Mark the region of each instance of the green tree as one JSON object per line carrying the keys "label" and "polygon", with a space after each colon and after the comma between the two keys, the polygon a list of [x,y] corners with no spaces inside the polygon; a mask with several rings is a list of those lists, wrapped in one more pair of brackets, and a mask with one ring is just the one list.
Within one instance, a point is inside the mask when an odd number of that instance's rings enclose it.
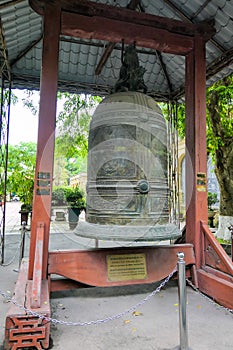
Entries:
{"label": "green tree", "polygon": [[36,116],[38,112],[39,104],[39,95],[38,91],[30,90],[23,90],[23,94],[24,94],[22,98],[23,105],[30,110],[33,115]]}
{"label": "green tree", "polygon": [[[3,92],[2,111],[1,111],[0,132],[0,152],[1,156],[0,157],[0,202],[4,199],[5,201],[5,189],[6,181],[5,174],[7,158],[7,151],[8,147],[6,143],[7,139],[5,135],[7,134],[7,129],[8,111],[9,97],[13,106],[17,103],[18,99],[12,90],[11,95],[10,94],[9,89],[5,89]],[[0,92],[1,94],[1,90],[0,88]]]}
{"label": "green tree", "polygon": [[[94,109],[101,100],[101,98],[97,96],[72,94],[68,93],[58,93],[58,99],[63,100],[63,110],[57,115],[57,121],[55,155],[55,169],[56,167],[55,179],[57,178],[56,174],[60,173],[58,164],[64,164],[63,170],[64,168],[66,171],[66,176],[67,180],[71,176],[86,170],[88,147],[89,124],[91,119],[91,114]],[[55,185],[65,185],[65,181],[61,183]],[[64,169],[63,171],[63,178],[65,178]]]}
{"label": "green tree", "polygon": [[58,94],[58,98],[62,98],[64,101],[63,107],[63,111],[58,114],[57,121],[56,148],[58,153],[62,154],[68,158],[78,157],[83,158],[87,157],[88,147],[88,139],[89,125],[91,118],[91,113],[97,105],[101,100],[101,97],[96,96],[80,94],[82,95],[64,93],[62,94]]}
{"label": "green tree", "polygon": [[8,158],[8,168],[7,191],[10,192],[15,192],[19,197],[21,202],[28,205],[32,205],[33,195],[34,179],[36,156],[36,144],[31,142],[29,143],[24,143],[22,142],[18,145],[9,145]]}
{"label": "green tree", "polygon": [[[230,235],[228,228],[233,221],[233,75],[231,75],[221,80],[220,80],[207,89],[206,98],[207,136],[207,153],[210,155],[215,166],[215,171],[218,181],[220,189],[220,208],[219,227],[217,233],[217,237],[227,239],[229,239]],[[181,138],[185,137],[185,103],[180,103],[177,107],[177,129]],[[169,105],[161,103],[160,105],[164,114],[169,120]]]}
{"label": "green tree", "polygon": [[[58,103],[63,105],[62,111],[58,114],[56,122],[55,160],[54,173],[54,186],[66,186],[69,182],[70,176],[86,171],[88,147],[88,136],[91,114],[94,109],[101,100],[101,97],[89,95],[64,93],[58,92],[57,97]],[[37,104],[38,96],[35,91],[24,90],[24,95],[22,99],[25,107],[29,108],[33,115],[37,114],[38,108]]]}
{"label": "green tree", "polygon": [[217,237],[225,239],[230,239],[230,233],[228,228],[233,222],[233,75],[231,75],[217,82],[207,90],[207,143],[209,152],[215,160],[215,171],[218,181],[220,189],[220,210],[219,227],[217,233]]}

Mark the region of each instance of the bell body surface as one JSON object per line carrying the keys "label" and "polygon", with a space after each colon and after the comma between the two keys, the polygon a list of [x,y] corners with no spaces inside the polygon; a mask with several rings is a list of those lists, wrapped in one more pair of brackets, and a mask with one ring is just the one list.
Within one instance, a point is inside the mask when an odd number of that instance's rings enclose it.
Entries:
{"label": "bell body surface", "polygon": [[153,226],[157,224],[165,224],[169,222],[168,198],[169,194],[167,174],[168,155],[167,150],[167,126],[162,113],[156,102],[150,96],[137,92],[120,92],[109,96],[97,107],[90,125],[89,141],[87,189],[87,200],[86,221],[90,223],[105,225]]}

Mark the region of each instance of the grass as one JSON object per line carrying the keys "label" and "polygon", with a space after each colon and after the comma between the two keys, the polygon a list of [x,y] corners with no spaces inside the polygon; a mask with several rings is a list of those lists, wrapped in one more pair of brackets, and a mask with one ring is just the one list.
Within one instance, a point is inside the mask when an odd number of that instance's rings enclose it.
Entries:
{"label": "grass", "polygon": [[221,244],[227,244],[225,245],[229,244],[230,245],[231,244],[231,240],[226,240],[219,238],[217,238],[218,242]]}

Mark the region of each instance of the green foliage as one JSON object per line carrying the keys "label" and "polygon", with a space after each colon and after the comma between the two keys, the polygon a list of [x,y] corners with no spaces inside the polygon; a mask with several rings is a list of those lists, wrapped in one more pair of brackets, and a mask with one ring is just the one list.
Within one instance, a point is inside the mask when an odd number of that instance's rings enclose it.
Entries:
{"label": "green foliage", "polygon": [[22,98],[23,103],[25,107],[29,109],[34,116],[37,115],[38,111],[38,104],[36,107],[35,104],[36,92],[31,90],[24,90],[24,95],[26,96]]}
{"label": "green foliage", "polygon": [[181,138],[182,140],[185,136],[185,104],[183,103],[179,103],[177,107],[177,127],[179,135]]}
{"label": "green foliage", "polygon": [[84,192],[77,186],[73,188],[73,187],[62,186],[60,187],[55,187],[52,192],[52,203],[57,206],[62,205],[69,205],[69,207],[74,208],[78,208],[81,210],[85,209],[85,199]]}
{"label": "green foliage", "polygon": [[64,99],[64,110],[59,113],[57,120],[56,150],[57,154],[65,156],[67,159],[80,157],[79,158],[83,159],[87,156],[88,148],[88,139],[89,125],[91,118],[90,112],[101,100],[101,98],[97,96],[85,95],[81,95],[65,93],[63,94],[58,94],[58,97]]}
{"label": "green foliage", "polygon": [[[89,125],[91,117],[91,114],[96,106],[101,102],[101,98],[99,96],[95,96],[80,94],[71,94],[66,92],[64,93],[58,92],[57,98],[63,105],[63,110],[58,115],[56,123],[55,160],[55,166],[54,170],[55,176],[55,183],[58,185],[65,184],[70,176],[74,175],[86,170],[88,147],[88,141]],[[24,97],[22,99],[24,104],[34,115],[38,113],[37,101],[36,100],[37,96],[36,91],[24,90]]]}
{"label": "green foliage", "polygon": [[229,245],[231,244],[231,240],[225,240],[221,238],[217,238],[218,242],[221,244],[226,245],[224,244]]}
{"label": "green foliage", "polygon": [[[233,215],[232,203],[233,199],[233,136],[233,75],[231,75],[220,80],[207,89],[206,96],[206,104],[207,130],[206,134],[207,138],[207,151],[215,164],[215,171],[218,181],[220,189],[220,215],[231,216]],[[185,109],[184,104],[180,104],[176,107],[177,117],[176,125],[180,136],[182,139],[185,135]],[[165,115],[166,119],[169,120],[171,113],[172,104],[168,104],[161,107]]]}
{"label": "green foliage", "polygon": [[212,210],[212,205],[213,205],[219,202],[217,197],[217,193],[214,193],[208,192],[208,199],[207,197],[208,201],[208,209],[211,210]]}
{"label": "green foliage", "polygon": [[52,193],[52,203],[57,206],[66,205],[66,187],[54,187]]}
{"label": "green foliage", "polygon": [[81,172],[86,172],[87,170],[87,156],[86,156],[83,158],[80,157],[67,159],[66,168],[71,176],[72,175],[78,174]]}
{"label": "green foliage", "polygon": [[[87,167],[88,140],[89,129],[89,125],[91,118],[91,114],[96,106],[101,102],[101,98],[97,96],[72,94],[66,93],[58,93],[58,97],[63,103],[63,111],[58,114],[57,121],[56,143],[55,150],[55,169],[63,172],[66,171],[67,178],[68,178],[81,172],[86,171]],[[59,159],[63,159],[64,168],[59,170],[56,166],[59,162]],[[57,177],[55,173],[55,182]]]}
{"label": "green foliage", "polygon": [[78,208],[82,210],[85,209],[85,201],[84,192],[77,186],[73,188],[70,188],[72,187],[66,189],[65,194],[66,200],[71,208]]}
{"label": "green foliage", "polygon": [[63,124],[58,125],[58,135],[56,138],[56,154],[63,155],[67,158],[71,158],[79,156],[80,158],[84,158],[87,154],[88,150],[88,135],[89,125],[91,117],[90,114],[80,113],[80,115],[75,117],[71,119],[70,116],[66,119],[63,120]]}
{"label": "green foliage", "polygon": [[21,207],[21,211],[24,212],[22,211],[27,212],[31,212],[32,210],[32,205],[30,204],[22,204]]}
{"label": "green foliage", "polygon": [[[11,96],[10,94],[10,90],[8,89],[4,89],[3,94],[3,101],[1,113],[1,134],[2,132],[1,139],[1,149],[0,170],[0,175],[1,173],[0,180],[0,203],[4,197],[5,193],[5,176],[3,176],[3,175],[5,171],[7,152],[7,148],[5,142],[6,142],[6,138],[4,138],[4,133],[6,132],[7,124],[6,122],[8,118],[7,116],[8,112],[8,106],[9,102],[14,105],[17,103],[18,99],[16,95],[15,95],[13,91],[11,91]],[[1,92],[1,87],[0,89],[0,94]]]}
{"label": "green foliage", "polygon": [[[233,74],[217,82],[207,89],[206,96],[206,100],[207,110],[206,114],[207,118],[207,149],[208,153],[212,155],[213,159],[215,158],[215,154],[217,149],[221,147],[228,147],[232,143],[233,127]],[[177,118],[177,127],[180,138],[185,138],[185,103],[178,103],[176,108]],[[161,103],[159,104],[166,119],[169,120],[169,116],[171,111],[171,107],[170,104]]]}
{"label": "green foliage", "polygon": [[15,192],[19,197],[21,202],[28,205],[32,205],[34,184],[34,178],[36,158],[36,144],[31,142],[29,143],[25,143],[21,142],[20,144],[15,146],[9,145],[8,158],[8,169],[7,192]]}
{"label": "green foliage", "polygon": [[53,178],[54,176],[53,186],[67,186],[69,182],[69,180],[70,174],[68,169],[67,168],[67,161],[64,156],[60,156],[56,154],[54,162],[54,169]]}
{"label": "green foliage", "polygon": [[217,82],[207,89],[207,148],[210,154],[214,157],[218,149],[230,146],[232,142],[233,128],[233,74]]}
{"label": "green foliage", "polygon": [[[169,122],[173,122],[177,129],[180,139],[183,139],[185,136],[185,104],[183,103],[172,104],[168,103],[159,103],[159,105],[166,120]],[[171,121],[171,116],[173,120]]]}

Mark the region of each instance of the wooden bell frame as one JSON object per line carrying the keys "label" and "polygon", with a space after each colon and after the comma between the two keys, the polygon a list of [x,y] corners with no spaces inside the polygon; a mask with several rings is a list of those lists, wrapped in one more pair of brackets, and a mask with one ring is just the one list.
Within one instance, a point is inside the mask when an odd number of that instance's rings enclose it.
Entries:
{"label": "wooden bell frame", "polygon": [[[215,32],[214,27],[207,23],[191,24],[125,9],[87,1],[69,0],[52,1],[44,0],[29,0],[31,7],[44,18],[44,31],[41,78],[38,138],[37,154],[29,264],[22,263],[15,291],[15,299],[24,305],[27,300],[27,307],[41,314],[50,316],[49,291],[67,289],[73,287],[90,285],[105,286],[152,282],[160,280],[168,275],[176,264],[178,251],[184,250],[186,265],[191,267],[191,277],[198,288],[218,302],[228,308],[233,308],[233,264],[208,228],[207,194],[206,129],[206,77],[205,44]],[[186,244],[173,246],[157,247],[99,249],[90,251],[49,252],[50,217],[55,135],[56,101],[58,79],[59,39],[60,34],[82,38],[98,39],[116,43],[124,40],[125,45],[136,42],[138,46],[145,47],[164,52],[185,56],[185,63],[186,82],[185,87],[186,111],[186,171]],[[23,340],[22,333],[13,331],[22,329],[29,339],[26,345],[47,348],[49,344],[49,324],[38,318],[26,315],[13,305],[7,314],[5,342],[9,349],[14,345],[14,349],[20,348]],[[106,263],[107,256],[115,254],[143,254],[146,258],[148,280],[109,281]],[[60,274],[68,279],[61,281],[50,280],[50,274]],[[158,265],[157,269],[152,262],[156,259]]]}

